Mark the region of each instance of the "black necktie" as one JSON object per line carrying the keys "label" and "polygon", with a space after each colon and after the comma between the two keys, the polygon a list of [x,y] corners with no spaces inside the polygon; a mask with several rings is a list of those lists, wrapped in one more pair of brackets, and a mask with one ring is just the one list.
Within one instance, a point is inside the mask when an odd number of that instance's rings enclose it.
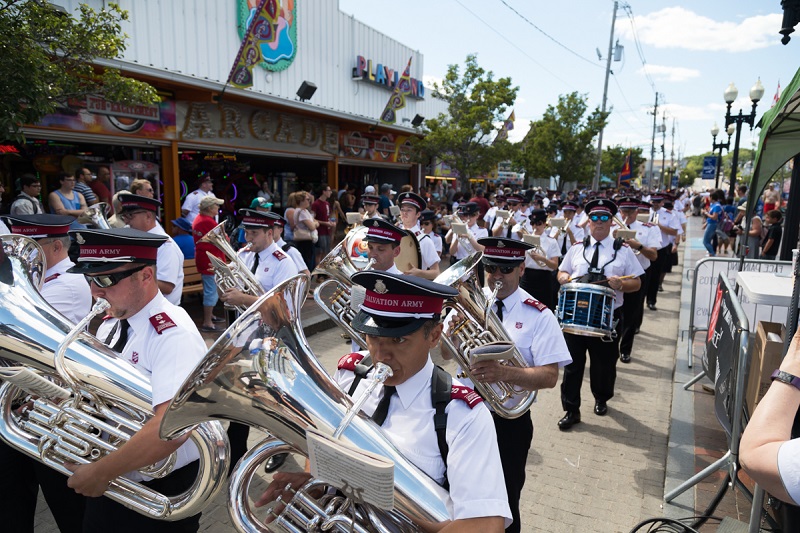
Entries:
{"label": "black necktie", "polygon": [[381,427],[387,416],[391,398],[396,392],[396,387],[392,386],[383,386],[384,394],[372,416],[372,420]]}
{"label": "black necktie", "polygon": [[595,245],[595,250],[590,263],[590,272],[592,272],[598,268],[599,256],[600,242],[598,241]]}
{"label": "black necktie", "polygon": [[503,319],[503,304],[502,300],[497,300],[496,304],[497,308],[496,312],[497,316],[502,323]]}
{"label": "black necktie", "polygon": [[255,274],[259,265],[259,253],[255,253],[255,258],[253,264],[251,268],[251,273]]}
{"label": "black necktie", "polygon": [[119,338],[115,344],[111,348],[115,351],[121,353],[126,345],[128,338],[128,333],[129,325],[127,319],[123,319],[118,322],[118,328],[120,332]]}
{"label": "black necktie", "polygon": [[569,238],[567,234],[565,233],[563,237],[563,239],[561,249],[561,255],[563,256],[566,254],[567,250],[567,239]]}

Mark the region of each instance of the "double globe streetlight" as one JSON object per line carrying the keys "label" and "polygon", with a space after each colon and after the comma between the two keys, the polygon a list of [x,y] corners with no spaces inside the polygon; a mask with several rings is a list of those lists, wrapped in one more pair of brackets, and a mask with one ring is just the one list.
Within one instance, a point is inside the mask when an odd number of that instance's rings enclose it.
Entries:
{"label": "double globe streetlight", "polygon": [[737,115],[731,115],[731,108],[738,95],[738,91],[732,81],[724,92],[724,99],[727,104],[727,110],[725,118],[725,128],[735,124],[735,133],[736,133],[733,153],[729,197],[734,198],[736,179],[738,164],[739,146],[742,123],[746,123],[750,125],[751,131],[755,125],[756,109],[758,103],[764,95],[765,90],[759,78],[750,90],[749,96],[752,102],[752,108],[750,114],[744,115],[741,109]]}
{"label": "double globe streetlight", "polygon": [[715,189],[719,189],[720,175],[722,168],[722,150],[724,149],[730,152],[730,139],[735,130],[735,125],[731,124],[727,126],[728,141],[725,143],[716,143],[716,138],[720,131],[719,126],[715,123],[711,130],[712,138],[713,136],[712,149],[712,156],[715,151],[719,150],[719,155],[716,160],[715,175]]}

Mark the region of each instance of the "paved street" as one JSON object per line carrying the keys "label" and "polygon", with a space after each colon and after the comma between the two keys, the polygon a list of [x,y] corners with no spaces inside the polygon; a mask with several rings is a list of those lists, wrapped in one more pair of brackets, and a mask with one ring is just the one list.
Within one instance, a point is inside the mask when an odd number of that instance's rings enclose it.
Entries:
{"label": "paved street", "polygon": [[[528,462],[528,478],[522,497],[523,530],[547,532],[627,532],[642,520],[665,515],[692,516],[694,503],[706,505],[708,498],[699,496],[696,503],[693,489],[676,501],[679,506],[664,506],[663,501],[667,455],[670,448],[694,450],[694,432],[682,433],[690,442],[670,442],[671,418],[685,419],[686,413],[673,413],[673,389],[681,378],[673,376],[676,366],[676,347],[679,343],[679,312],[682,304],[688,308],[688,295],[684,286],[681,265],[664,281],[664,292],[660,293],[657,312],[647,310],[641,333],[636,339],[631,365],[618,364],[616,395],[609,403],[609,414],[604,417],[595,416],[587,377],[583,390],[583,422],[568,432],[559,432],[555,423],[562,415],[558,389],[542,391],[533,409],[534,439]],[[698,408],[710,430],[700,436],[705,437],[703,455],[719,456],[724,448],[724,436],[713,434],[718,429],[707,415],[709,402],[703,393],[682,391],[681,409],[691,411],[689,418],[693,422],[697,402],[706,402],[706,407]],[[336,329],[329,329],[310,336],[309,343],[327,369],[333,369],[339,356],[349,350]],[[220,497],[204,513],[201,526],[204,531],[232,532],[224,498]],[[683,480],[709,462],[700,457],[696,465],[692,458],[683,456],[671,475],[677,480]],[[47,533],[57,531],[43,500],[37,521],[37,532]],[[692,219],[688,250],[698,247],[699,219]],[[719,478],[712,478],[699,486],[698,495],[715,491]],[[684,347],[679,352],[677,363],[680,373],[687,373]],[[736,499],[727,511],[733,515],[740,502]],[[747,512],[750,504],[742,502],[742,511]],[[703,531],[715,531],[717,526],[709,525]],[[254,443],[259,435],[250,435]]]}

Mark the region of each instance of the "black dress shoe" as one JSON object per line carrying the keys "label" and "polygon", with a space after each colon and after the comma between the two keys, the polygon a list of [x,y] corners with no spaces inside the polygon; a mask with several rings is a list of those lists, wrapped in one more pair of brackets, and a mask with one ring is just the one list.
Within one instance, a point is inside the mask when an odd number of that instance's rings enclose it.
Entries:
{"label": "black dress shoe", "polygon": [[274,472],[283,465],[289,453],[281,453],[272,456],[268,459],[265,465],[265,472],[270,473]]}
{"label": "black dress shoe", "polygon": [[631,362],[631,358],[630,354],[621,354],[620,357],[620,361],[623,363],[629,363]]}
{"label": "black dress shoe", "polygon": [[648,303],[647,305],[649,310],[653,311],[657,311],[656,305],[654,304],[650,304]]}
{"label": "black dress shoe", "polygon": [[599,402],[599,401],[595,403],[594,412],[596,415],[600,416],[604,416],[607,414],[608,410],[606,402]]}
{"label": "black dress shoe", "polygon": [[635,334],[639,334],[640,332],[640,328],[636,328],[635,330]]}
{"label": "black dress shoe", "polygon": [[558,426],[561,431],[564,431],[569,429],[574,425],[581,422],[581,417],[579,411],[568,411],[563,418],[558,421]]}

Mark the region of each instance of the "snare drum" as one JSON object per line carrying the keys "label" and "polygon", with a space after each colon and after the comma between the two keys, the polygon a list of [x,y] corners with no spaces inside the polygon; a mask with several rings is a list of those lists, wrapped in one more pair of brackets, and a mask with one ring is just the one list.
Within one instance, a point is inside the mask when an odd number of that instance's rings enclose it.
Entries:
{"label": "snare drum", "polygon": [[572,282],[560,286],[556,316],[563,332],[584,336],[595,336],[600,337],[611,336],[613,329],[613,316],[615,296],[615,291],[609,287],[592,284]]}

